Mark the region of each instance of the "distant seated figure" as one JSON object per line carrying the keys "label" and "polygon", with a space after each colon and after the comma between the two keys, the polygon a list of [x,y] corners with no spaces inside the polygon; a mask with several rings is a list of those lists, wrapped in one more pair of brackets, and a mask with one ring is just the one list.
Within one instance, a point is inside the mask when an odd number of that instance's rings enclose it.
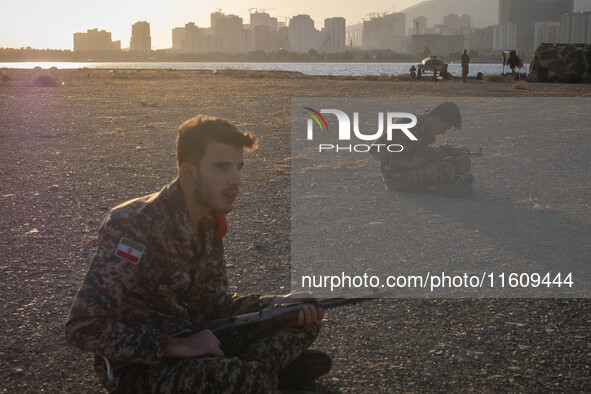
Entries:
{"label": "distant seated figure", "polygon": [[[428,192],[450,197],[466,198],[471,195],[474,178],[470,173],[471,163],[468,155],[451,156],[433,160],[426,157],[420,152],[430,145],[435,144],[437,136],[445,134],[447,130],[460,128],[462,120],[458,106],[452,102],[444,102],[427,113],[417,115],[417,125],[410,130],[419,141],[412,141],[403,133],[393,133],[391,142],[387,140],[385,134],[373,143],[370,154],[380,162],[383,180],[389,191],[404,192]],[[403,152],[389,152],[384,145],[398,144],[403,146]]]}
{"label": "distant seated figure", "polygon": [[444,79],[451,79],[451,76],[448,71],[448,64],[444,64],[443,66],[443,70],[441,74],[443,78]]}
{"label": "distant seated figure", "polygon": [[410,68],[410,74],[411,78],[416,78],[416,68],[413,64]]}

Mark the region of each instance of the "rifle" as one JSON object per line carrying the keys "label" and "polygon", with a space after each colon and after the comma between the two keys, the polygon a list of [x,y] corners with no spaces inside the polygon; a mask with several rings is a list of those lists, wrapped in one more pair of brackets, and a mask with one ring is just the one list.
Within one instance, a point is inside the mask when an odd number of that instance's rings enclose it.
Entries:
{"label": "rifle", "polygon": [[438,147],[433,147],[425,146],[414,149],[409,152],[405,151],[398,153],[389,154],[385,162],[382,162],[382,170],[392,168],[392,161],[398,158],[421,157],[429,161],[437,161],[449,157],[456,157],[464,155],[467,156],[472,156],[483,157],[482,148],[479,148],[477,152],[473,152],[466,148],[455,148],[449,145],[443,145]]}
{"label": "rifle", "polygon": [[[315,302],[309,301],[301,301],[277,305],[261,309],[260,311],[235,316],[211,321],[204,324],[200,329],[209,329],[221,340],[226,339],[230,339],[240,334],[240,332],[248,330],[255,330],[260,332],[264,332],[271,329],[283,327],[297,321],[299,312],[305,304],[312,304],[319,308],[328,309],[373,300],[391,294],[391,290],[372,294],[365,297],[355,298],[333,298],[321,299]],[[187,329],[172,335],[173,336],[186,336],[195,333],[194,331]]]}
{"label": "rifle", "polygon": [[[334,298],[322,299],[318,301],[301,301],[277,305],[262,309],[259,311],[211,321],[205,323],[199,330],[185,329],[170,336],[181,337],[188,336],[197,332],[202,329],[209,329],[224,343],[230,343],[242,332],[249,330],[254,330],[263,333],[271,329],[283,327],[297,321],[299,312],[305,304],[311,304],[324,309],[328,309],[350,304],[373,300],[390,295],[392,291],[376,292],[365,297],[355,298]],[[114,369],[108,359],[103,356],[106,365],[108,382],[107,383],[108,387],[113,387],[115,375],[119,376],[126,371],[137,366],[137,364],[131,364]]]}

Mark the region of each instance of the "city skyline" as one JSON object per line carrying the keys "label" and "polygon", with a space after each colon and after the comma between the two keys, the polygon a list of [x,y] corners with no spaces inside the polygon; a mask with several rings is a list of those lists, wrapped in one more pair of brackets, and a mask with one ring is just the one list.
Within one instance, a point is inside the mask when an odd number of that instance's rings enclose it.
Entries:
{"label": "city skyline", "polygon": [[394,4],[398,12],[423,0],[374,0],[363,3],[348,0],[319,2],[310,0],[295,2],[284,0],[229,0],[196,2],[187,0],[173,0],[165,3],[157,0],[130,0],[126,1],[114,0],[105,0],[100,2],[57,0],[50,3],[42,0],[24,0],[20,2],[11,2],[3,6],[3,11],[0,15],[0,47],[11,48],[30,47],[38,49],[73,49],[72,34],[96,28],[111,32],[113,40],[120,40],[124,48],[129,47],[132,24],[142,20],[150,23],[153,49],[165,49],[171,47],[171,31],[174,27],[183,26],[190,21],[201,27],[210,27],[210,14],[220,9],[224,14],[236,14],[248,23],[249,8],[264,10],[281,21],[299,14],[309,14],[316,23],[317,28],[323,24],[324,19],[334,17],[345,17],[348,23],[359,23],[369,12],[392,12]]}
{"label": "city skyline", "polygon": [[[308,14],[314,20],[316,28],[320,28],[325,18],[344,17],[347,25],[359,23],[371,13],[399,11],[422,2],[422,0],[373,0],[369,2],[339,1],[325,1],[320,3],[309,0],[303,0],[297,3],[284,0],[258,0],[251,2],[234,0],[210,1],[197,3],[187,0],[176,0],[166,3],[155,0],[135,0],[125,1],[105,0],[101,3],[84,1],[56,0],[50,3],[42,0],[25,0],[6,4],[0,18],[0,47],[11,48],[30,47],[38,49],[62,49],[69,50],[73,48],[73,34],[95,28],[111,32],[114,40],[120,40],[123,48],[129,48],[131,35],[131,26],[138,21],[146,21],[150,23],[152,39],[152,49],[166,49],[171,47],[171,29],[192,21],[201,27],[210,27],[210,14],[220,9],[223,13],[239,15],[248,24],[248,8],[263,10],[282,21],[286,21],[297,14]],[[575,0],[575,11],[591,11],[591,0]]]}
{"label": "city skyline", "polygon": [[[239,15],[248,24],[248,9],[264,10],[282,22],[298,14],[308,14],[314,20],[316,28],[321,28],[324,19],[334,17],[345,17],[347,26],[360,22],[371,13],[380,12],[397,12],[422,2],[422,0],[373,0],[369,2],[339,1],[325,1],[321,3],[305,0],[296,3],[285,0],[257,0],[250,2],[234,0],[208,1],[197,4],[193,1],[185,0],[175,0],[165,3],[155,0],[135,0],[125,1],[105,0],[101,3],[84,1],[56,0],[51,3],[41,0],[26,0],[6,4],[0,16],[0,47],[9,48],[31,47],[37,49],[58,49],[71,50],[73,46],[73,34],[97,28],[111,32],[114,40],[120,40],[123,48],[128,48],[130,44],[132,25],[140,20],[150,23],[152,39],[152,49],[166,49],[171,47],[171,29],[192,21],[200,27],[210,27],[210,14],[220,9],[223,13]],[[591,0],[575,0],[575,11],[591,11]]]}

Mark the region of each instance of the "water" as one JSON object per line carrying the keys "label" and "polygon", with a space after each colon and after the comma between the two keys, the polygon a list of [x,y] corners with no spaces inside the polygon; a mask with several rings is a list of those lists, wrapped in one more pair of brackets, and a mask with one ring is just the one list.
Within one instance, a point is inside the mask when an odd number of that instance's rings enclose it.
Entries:
{"label": "water", "polygon": [[[101,69],[164,69],[187,70],[220,70],[227,69],[268,71],[273,70],[298,72],[308,75],[358,76],[367,75],[380,75],[385,74],[390,75],[409,74],[409,67],[417,63],[268,63],[246,62],[19,62],[9,63],[0,63],[0,67],[24,69],[32,69],[38,66],[47,69],[53,67],[60,69],[76,69],[80,68]],[[503,67],[501,63],[471,63],[469,76],[475,77],[477,73],[481,71],[484,75],[491,74],[499,74],[503,72]],[[461,64],[453,63],[448,65],[448,72],[455,77],[461,77]],[[505,66],[505,72],[509,72],[509,68]],[[528,70],[528,65],[523,70]]]}

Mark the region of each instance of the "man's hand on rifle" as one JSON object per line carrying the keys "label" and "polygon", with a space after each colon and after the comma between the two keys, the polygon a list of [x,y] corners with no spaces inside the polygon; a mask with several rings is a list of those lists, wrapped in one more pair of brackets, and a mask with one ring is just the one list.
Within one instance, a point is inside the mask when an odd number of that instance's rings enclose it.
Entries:
{"label": "man's hand on rifle", "polygon": [[290,325],[294,326],[301,326],[310,324],[321,321],[324,316],[324,310],[315,306],[317,299],[306,293],[296,293],[276,297],[271,301],[271,305],[277,305],[293,303],[303,303],[299,312],[297,321]]}
{"label": "man's hand on rifle", "polygon": [[174,358],[185,358],[198,357],[206,355],[210,355],[222,357],[224,354],[220,347],[220,341],[209,329],[204,329],[194,334],[184,337],[169,337],[169,344],[163,357]]}

